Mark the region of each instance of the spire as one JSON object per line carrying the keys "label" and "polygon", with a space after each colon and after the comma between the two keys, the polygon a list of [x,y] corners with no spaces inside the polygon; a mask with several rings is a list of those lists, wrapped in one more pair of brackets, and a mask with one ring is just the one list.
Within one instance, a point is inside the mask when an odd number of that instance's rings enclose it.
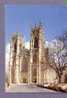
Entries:
{"label": "spire", "polygon": [[39,28],[43,28],[41,27],[43,26],[41,20],[39,23]]}
{"label": "spire", "polygon": [[37,27],[36,22],[34,28],[36,28]]}

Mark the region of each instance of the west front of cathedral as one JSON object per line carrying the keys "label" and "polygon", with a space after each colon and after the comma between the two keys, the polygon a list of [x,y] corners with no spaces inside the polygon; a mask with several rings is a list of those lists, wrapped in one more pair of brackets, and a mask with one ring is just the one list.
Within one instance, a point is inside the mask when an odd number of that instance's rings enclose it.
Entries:
{"label": "west front of cathedral", "polygon": [[14,82],[14,84],[25,83],[31,84],[40,85],[44,86],[46,84],[53,83],[58,81],[58,78],[55,70],[50,66],[48,62],[49,62],[48,53],[48,51],[49,53],[48,48],[45,47],[45,43],[43,30],[42,25],[39,25],[35,26],[33,29],[32,27],[31,34],[30,45],[30,49],[26,49],[24,45],[23,37],[18,33],[14,34],[11,40],[10,45],[10,50],[9,65],[9,72],[8,76],[9,80],[9,85],[13,84]]}

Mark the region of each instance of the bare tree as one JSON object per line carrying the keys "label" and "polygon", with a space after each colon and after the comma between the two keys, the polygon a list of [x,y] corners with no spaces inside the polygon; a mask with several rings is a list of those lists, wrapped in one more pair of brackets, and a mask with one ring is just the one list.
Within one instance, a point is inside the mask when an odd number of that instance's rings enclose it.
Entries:
{"label": "bare tree", "polygon": [[[65,67],[67,63],[66,61],[65,63],[65,58],[67,62],[67,52],[67,51],[63,50],[66,49],[67,44],[65,43],[67,40],[67,33],[65,33],[64,36],[62,36],[58,38],[58,43],[59,41],[64,44],[62,45],[64,46],[60,47],[58,45],[54,45],[57,47],[54,47],[53,51],[52,49],[52,53],[50,49],[48,50],[50,50],[49,53],[49,64],[56,72],[59,80],[59,84],[61,81],[61,77],[63,73],[64,67]],[[61,45],[60,44],[60,46],[61,46]]]}

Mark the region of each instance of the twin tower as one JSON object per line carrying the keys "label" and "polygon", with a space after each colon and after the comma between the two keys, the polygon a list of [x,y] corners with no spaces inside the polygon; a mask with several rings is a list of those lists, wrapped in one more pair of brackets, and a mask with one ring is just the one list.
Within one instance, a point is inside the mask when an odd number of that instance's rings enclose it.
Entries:
{"label": "twin tower", "polygon": [[21,36],[17,34],[14,35],[11,40],[10,51],[10,56],[9,71],[9,81],[10,85],[13,83],[18,83],[16,84],[20,83],[24,83],[22,82],[21,81],[22,76],[23,78],[23,74],[21,74],[22,70],[22,66],[27,67],[27,74],[25,74],[24,78],[27,77],[26,80],[27,78],[27,83],[30,84],[44,85],[44,83],[47,79],[48,78],[45,73],[45,68],[46,70],[49,65],[48,64],[48,57],[47,59],[48,55],[48,49],[45,48],[45,44],[43,30],[42,25],[37,25],[39,26],[36,26],[32,29],[31,34],[30,47],[29,52],[29,56],[27,56],[28,61],[27,65],[23,65],[24,60],[25,60],[27,59],[23,59],[24,55],[24,45],[23,40]]}

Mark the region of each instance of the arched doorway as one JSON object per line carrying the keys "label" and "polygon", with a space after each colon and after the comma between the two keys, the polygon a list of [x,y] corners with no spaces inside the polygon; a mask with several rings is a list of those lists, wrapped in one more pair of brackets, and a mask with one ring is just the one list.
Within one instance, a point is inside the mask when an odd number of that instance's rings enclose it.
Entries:
{"label": "arched doorway", "polygon": [[37,72],[36,68],[34,68],[32,74],[33,72],[32,77],[32,82],[35,83],[37,82]]}

